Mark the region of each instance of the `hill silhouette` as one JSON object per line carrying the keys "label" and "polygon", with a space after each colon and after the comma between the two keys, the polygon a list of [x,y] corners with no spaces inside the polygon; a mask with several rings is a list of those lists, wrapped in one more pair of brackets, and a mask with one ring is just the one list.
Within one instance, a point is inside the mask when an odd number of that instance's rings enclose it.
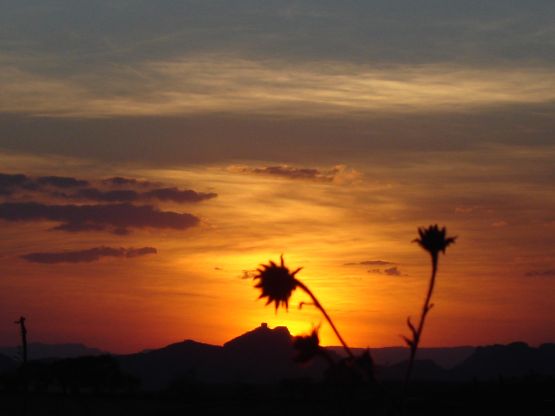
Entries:
{"label": "hill silhouette", "polygon": [[[293,338],[286,327],[269,328],[266,323],[227,342],[221,347],[188,340],[156,350],[117,357],[123,370],[141,379],[145,389],[158,389],[166,387],[173,381],[178,380],[194,383],[244,383],[259,384],[276,383],[283,380],[301,379],[317,381],[322,380],[328,366],[325,360],[318,358],[306,365],[300,365],[294,361]],[[515,343],[507,345],[496,345],[480,347],[456,347],[452,349],[432,349],[451,360],[455,357],[468,356],[462,362],[448,369],[429,359],[417,359],[414,368],[414,379],[422,381],[467,381],[477,378],[486,380],[496,379],[501,375],[508,377],[520,377],[532,374],[555,375],[555,344],[545,344],[538,348],[531,347],[524,343]],[[406,371],[408,352],[406,348],[401,348],[393,355],[398,356],[403,353],[406,360],[390,365],[377,364],[376,373],[378,380],[402,380]],[[329,351],[337,361],[340,357],[332,346]]]}
{"label": "hill silhouette", "polygon": [[[51,344],[38,342],[28,343],[28,358],[34,360],[60,358],[71,358],[90,355],[91,356],[106,354],[106,352],[96,348],[92,348],[80,343]],[[10,357],[20,357],[20,347],[9,347],[5,346],[0,348],[0,354]]]}
{"label": "hill silhouette", "polygon": [[[436,364],[445,369],[450,369],[461,363],[470,356],[476,350],[476,346],[456,346],[454,347],[419,347],[418,356],[418,360],[428,360],[432,361]],[[406,360],[409,354],[409,349],[406,347],[382,347],[380,348],[370,348],[370,352],[375,363],[382,366],[392,366],[400,363]],[[344,348],[337,346],[325,347],[329,350],[333,351],[342,356],[345,356]],[[358,348],[351,348],[355,354],[359,355],[366,349]]]}
{"label": "hill silhouette", "polygon": [[475,352],[462,363],[454,368],[452,371],[456,379],[467,379],[473,377],[486,380],[496,379],[503,376],[512,377],[523,377],[531,375],[555,375],[555,344],[550,343],[544,344],[537,348],[530,347],[525,342],[517,342],[506,345],[494,345],[490,346],[478,347]]}
{"label": "hill silhouette", "polygon": [[269,328],[265,323],[261,326],[229,341],[222,346],[216,346],[188,340],[159,349],[141,353],[119,356],[117,358],[123,370],[141,379],[143,388],[148,390],[163,388],[176,381],[211,383],[246,383],[259,384],[274,383],[287,379],[299,378],[320,379],[327,366],[325,362],[317,359],[307,365],[302,366],[294,362],[293,338],[286,327]]}
{"label": "hill silhouette", "polygon": [[[265,323],[260,326],[237,337],[219,346],[187,340],[156,349],[125,355],[111,355],[121,370],[140,381],[142,390],[162,390],[176,384],[274,384],[285,380],[308,381],[318,382],[324,379],[328,364],[323,358],[317,357],[307,364],[299,364],[294,359],[296,352],[293,347],[293,338],[286,327],[280,326],[271,329]],[[501,377],[514,378],[536,375],[555,376],[555,344],[546,344],[534,349],[521,341],[506,345],[495,345],[479,347],[465,347],[426,349],[421,350],[414,365],[413,377],[415,381],[438,381],[465,382],[473,380],[497,380]],[[382,381],[399,381],[403,379],[408,363],[408,352],[406,348],[395,347],[371,350],[371,355],[380,357],[376,366],[376,378]],[[86,347],[80,344],[68,344],[60,346],[51,345],[41,350],[49,358],[35,359],[30,363],[55,366],[62,361],[64,372],[74,364],[84,366],[75,356],[103,357],[95,353],[101,350]],[[11,372],[19,366],[17,358],[0,354],[0,372]],[[437,364],[439,360],[431,360],[427,357],[434,352],[446,362],[452,363],[455,358],[467,357],[450,369]],[[334,361],[342,359],[334,346],[327,349]],[[64,352],[72,355],[61,359],[51,358]],[[405,358],[392,364],[384,363],[384,357],[394,360]],[[354,349],[357,355],[361,353],[362,349]]]}

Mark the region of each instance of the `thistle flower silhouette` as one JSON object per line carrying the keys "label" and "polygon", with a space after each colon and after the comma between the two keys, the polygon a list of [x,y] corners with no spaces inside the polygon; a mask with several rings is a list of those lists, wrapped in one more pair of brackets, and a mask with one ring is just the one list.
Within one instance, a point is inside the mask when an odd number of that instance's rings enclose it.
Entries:
{"label": "thistle flower silhouette", "polygon": [[257,270],[258,273],[252,278],[258,281],[254,288],[262,289],[259,298],[268,298],[266,305],[275,302],[276,313],[282,303],[288,310],[289,300],[294,290],[298,288],[305,292],[311,299],[314,306],[321,311],[333,330],[349,357],[354,359],[354,355],[340,334],[331,318],[313,293],[306,285],[296,278],[296,275],[303,267],[298,268],[292,272],[285,266],[283,255],[280,258],[280,265],[270,260],[268,265],[261,265]]}
{"label": "thistle flower silhouette", "polygon": [[254,286],[260,288],[262,292],[258,299],[268,297],[266,305],[275,302],[275,310],[279,308],[280,304],[284,304],[285,308],[288,309],[288,303],[293,291],[297,288],[298,282],[295,276],[302,268],[298,268],[292,272],[285,266],[283,256],[280,256],[280,266],[271,260],[269,265],[262,265],[257,270],[258,274],[254,275],[254,280],[259,279],[259,283]]}
{"label": "thistle flower silhouette", "polygon": [[404,392],[403,397],[405,396],[412,371],[416,353],[422,334],[426,317],[433,306],[430,302],[435,284],[438,265],[439,252],[445,253],[446,248],[455,242],[458,237],[446,237],[447,232],[445,227],[440,229],[437,225],[430,225],[428,228],[418,228],[419,238],[412,240],[421,246],[426,251],[430,254],[432,262],[432,271],[427,294],[422,309],[419,324],[415,327],[408,316],[407,323],[412,335],[412,339],[403,335],[403,338],[409,347],[411,352],[404,385]]}
{"label": "thistle flower silhouette", "polygon": [[427,228],[419,228],[418,231],[420,237],[412,241],[417,243],[425,250],[429,252],[432,257],[432,261],[437,261],[437,257],[440,251],[444,253],[447,247],[455,242],[457,237],[446,237],[446,228],[439,229],[438,225],[431,225]]}

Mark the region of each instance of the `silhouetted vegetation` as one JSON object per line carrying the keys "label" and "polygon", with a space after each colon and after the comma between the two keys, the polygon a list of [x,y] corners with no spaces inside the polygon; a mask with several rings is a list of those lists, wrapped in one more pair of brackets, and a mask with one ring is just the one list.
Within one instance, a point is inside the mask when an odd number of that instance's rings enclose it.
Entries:
{"label": "silhouetted vegetation", "polygon": [[[313,305],[321,312],[341,343],[341,347],[330,348],[320,345],[319,326],[307,334],[293,337],[285,327],[270,328],[265,324],[231,340],[222,346],[204,344],[189,340],[146,352],[120,356],[101,353],[81,345],[78,351],[95,351],[99,354],[66,358],[28,359],[25,318],[17,320],[22,338],[21,358],[19,362],[0,354],[0,415],[117,415],[167,415],[193,413],[212,414],[238,413],[242,414],[337,415],[365,413],[379,415],[427,415],[510,414],[542,415],[555,414],[555,346],[549,343],[535,349],[523,343],[472,348],[466,347],[443,356],[459,358],[459,363],[446,369],[431,360],[415,360],[426,318],[433,305],[431,301],[437,275],[439,254],[456,241],[454,237],[447,237],[446,229],[435,226],[419,229],[419,237],[415,240],[432,258],[432,272],[418,325],[407,319],[412,337],[403,337],[408,346],[409,359],[388,364],[374,362],[372,351],[349,347],[324,307],[313,293],[297,276],[301,269],[289,270],[282,256],[279,263],[271,261],[257,270],[255,287],[261,291],[260,297],[287,310],[292,293],[298,288],[310,297],[311,302],[300,305]],[[406,393],[411,380],[411,395]],[[65,347],[59,351],[73,352]]]}
{"label": "silhouetted vegetation", "polygon": [[259,298],[267,298],[267,305],[275,301],[276,312],[281,304],[287,309],[292,292],[298,288],[306,293],[311,298],[311,304],[321,312],[331,327],[347,354],[347,358],[336,362],[323,352],[319,345],[318,329],[314,329],[310,335],[297,337],[294,342],[294,346],[297,351],[296,360],[306,362],[319,355],[324,356],[327,360],[331,367],[327,374],[330,381],[337,383],[349,384],[355,381],[359,382],[370,383],[374,382],[372,366],[372,361],[368,352],[361,357],[355,357],[351,349],[342,337],[333,321],[323,306],[312,291],[301,281],[295,276],[302,268],[291,271],[285,265],[283,256],[281,256],[279,265],[272,261],[265,265],[261,265],[254,277],[257,282],[255,287],[261,289],[261,294]]}
{"label": "silhouetted vegetation", "polygon": [[298,288],[304,291],[311,299],[315,307],[320,310],[328,322],[350,358],[354,359],[354,356],[349,347],[340,334],[328,313],[310,289],[306,285],[296,278],[296,274],[303,268],[298,268],[292,272],[285,266],[283,256],[280,257],[280,266],[271,260],[268,265],[262,265],[257,271],[259,272],[254,277],[255,280],[259,280],[255,286],[256,288],[260,288],[262,292],[259,298],[268,297],[267,304],[275,302],[276,312],[281,303],[288,309],[288,303],[293,291]]}
{"label": "silhouetted vegetation", "polygon": [[[273,261],[259,267],[254,278],[257,282],[254,286],[262,291],[259,298],[267,298],[266,305],[275,302],[276,313],[281,304],[288,310],[289,300],[292,294],[297,288],[305,292],[312,300],[312,305],[319,309],[333,330],[345,350],[347,357],[336,362],[319,345],[318,329],[314,329],[310,335],[296,337],[293,344],[297,352],[295,359],[300,362],[307,362],[318,356],[322,356],[326,359],[330,366],[326,374],[328,379],[341,385],[366,384],[375,386],[374,365],[369,351],[365,351],[360,357],[356,357],[339,332],[332,319],[312,291],[301,281],[296,276],[302,268],[300,267],[292,271],[286,266],[282,254],[279,265]],[[423,331],[426,317],[433,305],[431,301],[437,273],[439,252],[445,253],[446,248],[455,242],[456,237],[446,237],[446,227],[440,228],[436,225],[431,225],[427,228],[418,228],[419,238],[413,240],[430,254],[432,262],[432,271],[427,294],[422,309],[418,326],[414,325],[409,317],[407,321],[412,337],[403,337],[410,349],[410,357],[407,366],[402,399],[403,403],[413,369],[416,354]]]}
{"label": "silhouetted vegetation", "polygon": [[407,324],[411,332],[412,338],[404,337],[403,338],[409,347],[411,351],[405,379],[404,390],[404,396],[406,393],[411,375],[418,346],[421,339],[425,321],[427,315],[433,306],[431,299],[433,293],[437,273],[439,253],[441,252],[445,253],[446,248],[450,245],[455,243],[457,237],[446,237],[446,227],[440,228],[436,225],[431,225],[427,228],[418,228],[419,238],[412,241],[417,243],[426,251],[430,254],[432,265],[432,270],[427,293],[422,309],[419,322],[417,328],[413,325],[409,316],[407,319]]}

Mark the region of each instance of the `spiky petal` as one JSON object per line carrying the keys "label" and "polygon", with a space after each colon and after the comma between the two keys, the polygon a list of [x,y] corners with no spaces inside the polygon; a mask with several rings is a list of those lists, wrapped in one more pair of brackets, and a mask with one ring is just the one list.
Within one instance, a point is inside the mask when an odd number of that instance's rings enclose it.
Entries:
{"label": "spiky petal", "polygon": [[457,237],[446,237],[446,228],[444,227],[440,229],[437,224],[435,225],[431,225],[427,228],[418,228],[419,238],[412,241],[419,244],[422,248],[430,253],[435,258],[441,252],[445,253],[447,247],[455,242]]}
{"label": "spiky petal", "polygon": [[298,282],[295,276],[302,268],[299,268],[292,272],[284,264],[283,255],[280,260],[281,260],[279,265],[272,261],[266,265],[262,265],[257,270],[258,273],[253,278],[258,281],[255,287],[261,289],[261,294],[258,298],[267,298],[267,305],[275,301],[276,312],[282,303],[287,310],[289,301],[293,291],[298,287]]}

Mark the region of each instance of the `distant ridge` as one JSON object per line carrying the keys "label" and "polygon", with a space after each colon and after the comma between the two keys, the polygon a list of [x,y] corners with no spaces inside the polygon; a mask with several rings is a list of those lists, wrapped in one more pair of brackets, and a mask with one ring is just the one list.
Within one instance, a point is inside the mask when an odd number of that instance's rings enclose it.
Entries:
{"label": "distant ridge", "polygon": [[[28,355],[29,359],[34,360],[53,358],[72,358],[81,356],[106,354],[106,352],[96,348],[92,348],[80,343],[74,343],[52,344],[38,342],[28,343]],[[15,359],[19,359],[20,355],[20,347],[0,347],[0,353],[8,357]]]}
{"label": "distant ridge", "polygon": [[463,378],[475,377],[483,379],[493,379],[503,376],[528,376],[541,374],[555,376],[555,344],[551,343],[544,344],[537,348],[530,347],[525,342],[516,342],[506,345],[501,345],[497,344],[489,346],[478,347],[475,352],[462,363],[453,369],[458,378]]}
{"label": "distant ridge", "polygon": [[[450,369],[461,363],[470,356],[475,351],[477,347],[471,346],[458,346],[456,347],[426,347],[418,349],[417,358],[420,360],[428,360],[432,361],[436,364],[445,369]],[[370,348],[370,352],[376,364],[384,366],[390,366],[398,364],[408,359],[410,352],[408,348],[404,347],[382,347],[380,348]],[[325,347],[341,355],[345,355],[343,347]],[[366,349],[358,348],[351,348],[357,354],[362,353]]]}
{"label": "distant ridge", "polygon": [[174,382],[239,383],[275,383],[285,379],[302,378],[320,379],[327,366],[320,359],[301,367],[293,360],[295,353],[292,344],[292,337],[286,327],[269,328],[265,323],[261,326],[229,341],[222,346],[216,346],[188,340],[159,349],[137,354],[118,356],[122,369],[140,378],[145,389],[157,389],[165,387]]}
{"label": "distant ridge", "polygon": [[[164,347],[127,355],[112,355],[123,371],[140,380],[143,390],[158,390],[177,385],[191,385],[199,383],[236,384],[272,384],[287,380],[322,381],[329,366],[326,361],[318,357],[303,366],[294,361],[293,338],[286,327],[279,326],[272,329],[263,323],[258,327],[230,340],[222,346],[211,345],[191,340],[185,340]],[[540,376],[555,377],[555,344],[544,344],[537,348],[531,347],[521,341],[505,345],[493,345],[478,347],[429,348],[419,349],[414,368],[413,380],[463,382],[472,380],[495,381],[502,378]],[[407,349],[398,347],[370,349],[376,365],[375,372],[377,380],[403,380],[407,364]],[[48,344],[34,343],[30,349],[32,360],[98,355],[103,351],[80,344]],[[19,366],[16,347],[0,349],[0,372],[13,370]],[[341,358],[341,352],[335,347],[328,347],[336,362]],[[363,349],[352,349],[358,356]],[[7,356],[2,350],[9,351]]]}
{"label": "distant ridge", "polygon": [[[286,327],[276,327],[272,329],[264,324],[219,346],[204,344],[189,340],[156,350],[118,357],[123,369],[139,377],[147,389],[161,388],[176,380],[191,382],[224,383],[274,383],[288,379],[322,380],[328,365],[324,360],[317,359],[305,366],[298,365],[293,359],[295,354],[292,344],[293,338]],[[414,369],[414,379],[424,381],[468,381],[476,378],[484,380],[496,380],[501,374],[510,377],[523,377],[531,373],[555,375],[555,344],[546,344],[536,349],[521,342],[512,344],[477,347],[428,348],[420,349]],[[379,380],[402,380],[405,374],[408,354],[406,348],[392,347],[370,350],[376,364],[376,375]],[[329,347],[330,352],[339,359],[340,355],[335,347]],[[363,349],[354,349],[355,354],[360,354]],[[434,360],[428,357],[439,358]]]}

